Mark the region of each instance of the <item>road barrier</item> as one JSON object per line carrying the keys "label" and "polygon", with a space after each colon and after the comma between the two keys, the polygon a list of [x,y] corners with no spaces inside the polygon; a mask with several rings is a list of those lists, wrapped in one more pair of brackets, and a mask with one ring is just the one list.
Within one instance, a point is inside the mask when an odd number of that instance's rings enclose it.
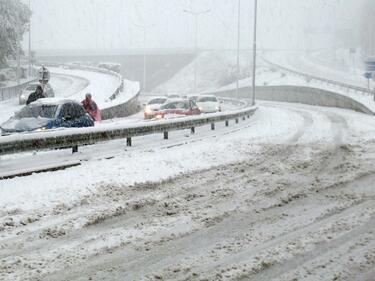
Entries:
{"label": "road barrier", "polygon": [[8,87],[0,88],[0,101],[8,100],[14,98],[18,98],[24,88],[28,85],[32,83],[37,82],[37,79],[34,79],[23,83],[19,85]]}
{"label": "road barrier", "polygon": [[[260,86],[256,88],[256,98],[260,100],[296,103],[306,104],[315,106],[334,107],[352,110],[371,115],[375,115],[372,111],[364,105],[350,98],[340,94],[316,88],[300,86]],[[244,87],[239,89],[239,93],[238,97],[242,99],[251,99],[252,91],[252,87]],[[236,89],[219,91],[210,94],[220,97],[231,97],[236,96]]]}
{"label": "road barrier", "polygon": [[4,155],[30,151],[67,148],[72,148],[73,152],[78,152],[78,146],[91,145],[102,142],[119,139],[125,139],[128,146],[132,144],[132,138],[135,137],[156,134],[163,134],[165,139],[169,137],[168,132],[189,129],[193,133],[197,127],[211,124],[211,129],[215,130],[215,123],[222,122],[228,122],[233,119],[238,123],[240,119],[248,118],[256,112],[257,108],[253,107],[248,107],[243,109],[226,113],[218,113],[210,115],[203,115],[185,118],[178,118],[171,120],[166,120],[151,122],[142,125],[124,126],[118,126],[111,128],[83,128],[74,130],[52,131],[32,134],[4,136],[0,138],[0,155]]}
{"label": "road barrier", "polygon": [[271,66],[281,70],[299,77],[301,77],[309,81],[316,81],[327,84],[327,85],[331,85],[346,89],[349,91],[351,90],[352,91],[369,95],[375,95],[375,92],[369,89],[362,87],[355,86],[350,84],[344,83],[337,81],[313,75],[292,69],[286,67],[270,61],[267,59],[263,57],[262,60]]}
{"label": "road barrier", "polygon": [[139,92],[127,101],[123,103],[106,108],[102,109],[101,111],[102,115],[102,119],[105,120],[123,117],[127,117],[136,113],[140,111],[140,107],[138,99],[140,94],[140,92]]}

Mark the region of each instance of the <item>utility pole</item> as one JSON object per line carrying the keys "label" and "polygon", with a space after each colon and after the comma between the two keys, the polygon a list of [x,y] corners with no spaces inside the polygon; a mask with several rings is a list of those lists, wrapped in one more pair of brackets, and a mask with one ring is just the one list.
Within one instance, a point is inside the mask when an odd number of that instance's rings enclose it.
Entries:
{"label": "utility pole", "polygon": [[[188,13],[194,16],[195,24],[195,55],[197,56],[198,52],[198,38],[199,26],[198,19],[199,21],[199,16],[205,14],[209,13],[211,10],[209,9],[204,11],[200,11],[186,10],[187,9],[183,10],[185,13]],[[194,61],[194,91],[196,94],[197,90],[197,57],[196,57]]]}
{"label": "utility pole", "polygon": [[254,35],[253,42],[253,72],[252,91],[252,103],[253,107],[255,105],[256,87],[256,68],[257,48],[257,8],[258,8],[257,4],[257,0],[254,0],[254,28],[253,37]]}
{"label": "utility pole", "polygon": [[30,12],[29,21],[29,38],[28,55],[28,64],[29,62],[28,70],[28,74],[30,78],[32,75],[32,68],[31,47],[31,0],[29,0],[29,8]]}
{"label": "utility pole", "polygon": [[147,57],[146,53],[147,33],[147,29],[150,28],[154,27],[156,25],[152,24],[148,25],[134,24],[136,26],[142,29],[143,31],[143,90],[146,91],[147,89]]}
{"label": "utility pole", "polygon": [[241,19],[241,0],[238,0],[238,18],[237,37],[237,66],[236,92],[236,98],[238,101],[239,95],[239,85],[240,67],[240,37]]}
{"label": "utility pole", "polygon": [[20,59],[20,53],[21,55],[20,46],[20,40],[17,40],[16,46],[17,48],[17,72],[16,70],[17,74],[16,76],[17,78],[17,84],[19,87],[20,83],[21,70]]}

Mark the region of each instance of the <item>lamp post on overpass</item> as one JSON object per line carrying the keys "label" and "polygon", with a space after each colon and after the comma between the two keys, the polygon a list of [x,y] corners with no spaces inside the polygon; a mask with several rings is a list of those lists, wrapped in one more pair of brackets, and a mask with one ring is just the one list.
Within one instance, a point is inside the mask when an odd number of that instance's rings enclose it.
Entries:
{"label": "lamp post on overpass", "polygon": [[256,87],[256,68],[257,48],[257,11],[258,7],[257,4],[257,0],[254,0],[254,19],[253,44],[253,70],[252,89],[252,105],[255,105]]}
{"label": "lamp post on overpass", "polygon": [[240,98],[239,97],[239,85],[240,67],[240,39],[241,17],[241,0],[238,0],[238,17],[237,22],[238,20],[237,35],[237,62],[236,87],[236,99]]}
{"label": "lamp post on overpass", "polygon": [[30,12],[29,19],[29,36],[28,41],[29,39],[28,46],[28,74],[30,78],[32,75],[32,69],[31,46],[31,0],[29,0],[29,8]]}
{"label": "lamp post on overpass", "polygon": [[[198,38],[199,26],[198,22],[200,14],[201,15],[206,14],[211,12],[211,9],[209,9],[202,11],[196,11],[184,9],[183,11],[186,13],[188,13],[194,16],[195,24],[195,55],[197,55],[198,51]],[[195,58],[194,63],[194,91],[196,94],[197,90],[197,61]]]}
{"label": "lamp post on overpass", "polygon": [[146,46],[147,40],[146,42],[147,36],[147,29],[151,28],[155,26],[155,24],[146,25],[136,24],[134,22],[134,25],[142,29],[143,31],[143,90],[146,91],[147,89],[147,63],[146,50]]}

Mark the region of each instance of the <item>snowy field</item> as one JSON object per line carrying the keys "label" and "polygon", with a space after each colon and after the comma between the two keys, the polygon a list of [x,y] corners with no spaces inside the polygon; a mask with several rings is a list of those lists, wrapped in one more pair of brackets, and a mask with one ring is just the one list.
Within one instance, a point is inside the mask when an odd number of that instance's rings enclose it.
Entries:
{"label": "snowy field", "polygon": [[171,134],[170,141],[164,141],[161,136],[137,138],[132,149],[117,141],[108,144],[115,152],[104,157],[100,146],[85,149],[97,151],[96,156],[77,167],[61,171],[2,181],[0,203],[3,207],[0,213],[0,279],[9,280],[274,280],[371,280],[375,261],[374,224],[374,149],[375,126],[372,117],[344,110],[278,103],[262,103],[253,119],[228,128],[222,126],[215,132],[210,132],[209,128],[199,128],[195,137],[186,132]]}

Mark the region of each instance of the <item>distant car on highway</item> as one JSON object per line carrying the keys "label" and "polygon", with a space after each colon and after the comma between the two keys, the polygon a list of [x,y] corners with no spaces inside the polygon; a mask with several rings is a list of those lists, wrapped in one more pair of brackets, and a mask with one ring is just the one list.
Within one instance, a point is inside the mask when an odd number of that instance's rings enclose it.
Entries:
{"label": "distant car on highway", "polygon": [[62,100],[53,98],[47,98],[43,99],[40,99],[24,107],[8,120],[0,126],[2,136],[5,135],[16,133],[38,131],[42,131],[55,128],[59,128],[66,127],[64,128],[81,127],[90,127],[94,126],[94,122],[90,115],[85,111],[81,104],[75,101],[66,99]]}
{"label": "distant car on highway", "polygon": [[[35,92],[36,89],[38,85],[41,85],[38,83],[34,83],[27,85],[22,91],[19,97],[19,104],[22,105],[26,104],[27,101],[31,93]],[[46,86],[45,84],[44,92],[47,98],[53,98],[55,95],[53,88],[49,85],[51,84],[47,84]]]}
{"label": "distant car on highway", "polygon": [[219,112],[222,110],[220,100],[219,102],[218,98],[212,95],[204,95],[197,97],[197,102],[196,102],[199,108],[202,113],[212,113]]}
{"label": "distant car on highway", "polygon": [[176,99],[172,100],[168,100],[165,104],[160,107],[160,110],[155,113],[155,117],[158,119],[173,117],[180,116],[185,116],[198,115],[202,114],[195,102],[187,99]]}
{"label": "distant car on highway", "polygon": [[152,119],[156,117],[155,112],[157,112],[160,108],[168,99],[167,97],[156,97],[152,99],[145,105],[144,110],[144,118],[147,119]]}

